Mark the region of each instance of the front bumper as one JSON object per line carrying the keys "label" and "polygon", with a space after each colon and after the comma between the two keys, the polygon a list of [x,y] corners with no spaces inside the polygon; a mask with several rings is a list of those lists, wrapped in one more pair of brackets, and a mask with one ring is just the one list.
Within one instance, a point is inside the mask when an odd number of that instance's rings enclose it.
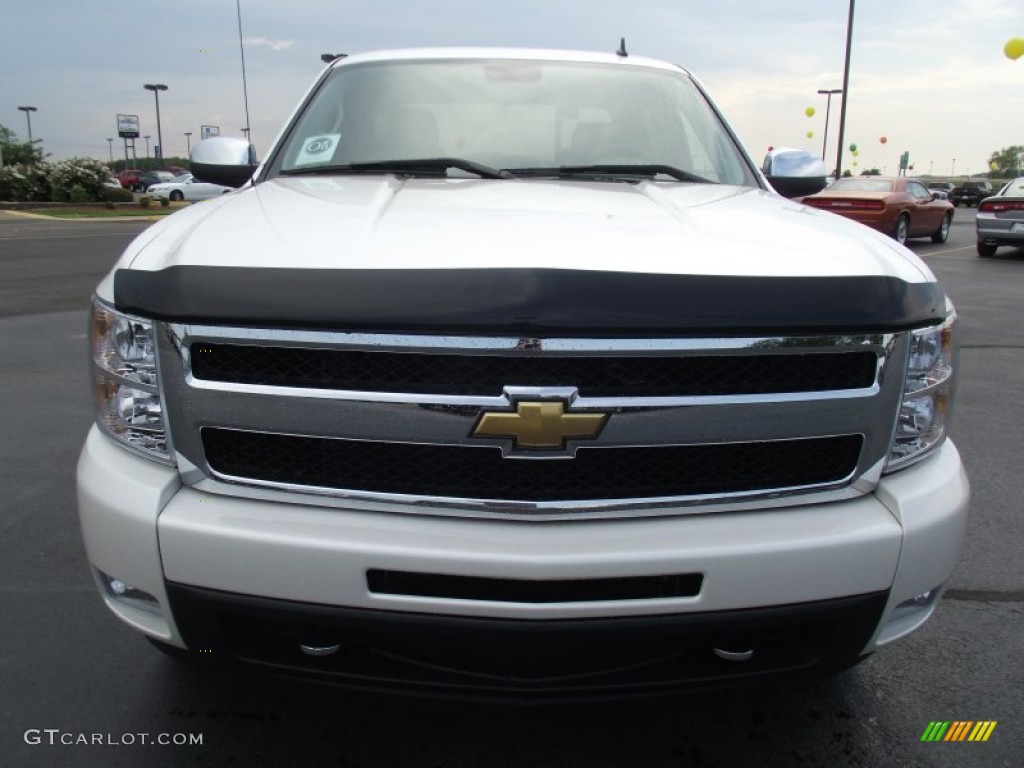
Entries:
{"label": "front bumper", "polygon": [[[690,682],[739,674],[736,664],[708,671],[689,655],[698,645],[705,657],[711,645],[761,644],[744,675],[797,670],[869,653],[926,621],[957,560],[966,520],[968,487],[957,451],[949,441],[931,458],[883,480],[876,493],[842,502],[750,511],[636,519],[524,522],[374,513],[210,495],[181,485],[176,471],[125,452],[93,428],[82,452],[78,473],[80,514],[87,551],[106,603],[123,620],[163,643],[277,668],[332,677],[352,683],[367,665],[380,680],[441,684],[426,669],[463,677],[460,684],[547,690],[546,680],[562,677],[555,662],[506,673],[493,665],[502,648],[529,647],[536,658],[562,659],[568,676],[653,675],[652,680]],[[638,577],[701,576],[693,594],[577,597],[551,602],[522,597],[430,590],[430,575],[457,576],[456,584],[632,581]],[[403,660],[395,669],[355,663],[352,656],[322,660],[302,655],[297,646],[328,642]],[[424,576],[425,589],[383,589],[367,581],[370,570]],[[151,609],[111,592],[100,573],[153,597]],[[582,667],[557,649],[567,637],[569,648],[586,646],[594,664]],[[437,653],[407,654],[409,637],[421,637]],[[458,671],[456,647],[475,648],[473,664]],[[667,661],[669,647],[689,649],[684,660]],[[664,671],[662,663],[676,664],[679,674]]]}

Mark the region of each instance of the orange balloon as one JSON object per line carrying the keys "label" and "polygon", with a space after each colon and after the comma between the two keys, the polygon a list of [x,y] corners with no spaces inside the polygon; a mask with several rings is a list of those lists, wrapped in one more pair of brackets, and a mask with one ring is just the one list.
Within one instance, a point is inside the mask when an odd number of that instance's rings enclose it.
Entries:
{"label": "orange balloon", "polygon": [[886,144],[888,139],[887,138],[886,136],[882,136],[880,139],[880,143],[882,144]]}

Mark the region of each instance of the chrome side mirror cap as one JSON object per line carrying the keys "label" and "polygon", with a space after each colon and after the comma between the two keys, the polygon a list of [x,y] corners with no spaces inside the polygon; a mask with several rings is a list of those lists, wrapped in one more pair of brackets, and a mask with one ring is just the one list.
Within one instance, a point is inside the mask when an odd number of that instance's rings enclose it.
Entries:
{"label": "chrome side mirror cap", "polygon": [[190,153],[191,171],[195,180],[214,183],[237,188],[246,183],[251,177],[258,166],[252,144],[244,139],[228,137],[211,137],[197,143]]}
{"label": "chrome side mirror cap", "polygon": [[765,158],[762,169],[769,182],[778,193],[788,198],[810,195],[822,191],[827,185],[828,171],[823,161],[815,154],[806,150],[790,148],[778,148],[770,151]]}

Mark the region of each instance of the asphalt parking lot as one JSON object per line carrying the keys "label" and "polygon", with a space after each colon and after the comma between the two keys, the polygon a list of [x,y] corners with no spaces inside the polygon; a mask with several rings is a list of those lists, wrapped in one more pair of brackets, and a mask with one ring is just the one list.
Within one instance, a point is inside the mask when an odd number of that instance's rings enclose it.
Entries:
{"label": "asphalt parking lot", "polygon": [[[1024,743],[1024,565],[1022,561],[1024,480],[1019,469],[1024,406],[1015,395],[1024,361],[1020,328],[1024,322],[1024,252],[1002,249],[997,259],[979,260],[974,253],[973,211],[960,208],[948,243],[911,242],[947,287],[960,311],[961,379],[953,432],[973,484],[972,513],[962,560],[938,613],[923,629],[842,675],[822,682],[767,691],[701,694],[682,699],[535,707],[437,702],[354,694],[249,676],[203,674],[175,664],[107,614],[90,581],[75,514],[73,477],[77,453],[92,418],[85,344],[86,307],[93,287],[131,237],[147,225],[139,222],[51,222],[0,215],[0,391],[4,405],[0,417],[0,612],[4,626],[0,648],[0,752],[6,765],[145,766],[215,765],[472,766],[1017,766]],[[993,720],[999,723],[986,743],[922,743],[921,735],[933,720]],[[201,736],[201,745],[143,744],[138,734]]]}

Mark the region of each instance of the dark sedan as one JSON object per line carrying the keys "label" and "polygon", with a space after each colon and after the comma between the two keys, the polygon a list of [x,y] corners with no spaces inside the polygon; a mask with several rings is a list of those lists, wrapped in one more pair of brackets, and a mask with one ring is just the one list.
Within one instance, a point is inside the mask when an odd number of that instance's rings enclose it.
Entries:
{"label": "dark sedan", "polygon": [[148,191],[152,185],[173,182],[175,178],[174,175],[166,171],[147,171],[140,176],[138,187],[143,191]]}
{"label": "dark sedan", "polygon": [[1024,246],[1024,176],[1013,180],[1002,188],[997,194],[982,201],[979,205],[976,218],[977,242],[977,252],[980,257],[987,258],[994,256],[998,246]]}
{"label": "dark sedan", "polygon": [[953,216],[953,204],[939,198],[918,181],[902,177],[872,177],[849,177],[839,179],[822,192],[804,198],[803,202],[807,205],[855,220],[891,236],[901,244],[908,238],[930,236],[933,242],[942,243],[947,240]]}

